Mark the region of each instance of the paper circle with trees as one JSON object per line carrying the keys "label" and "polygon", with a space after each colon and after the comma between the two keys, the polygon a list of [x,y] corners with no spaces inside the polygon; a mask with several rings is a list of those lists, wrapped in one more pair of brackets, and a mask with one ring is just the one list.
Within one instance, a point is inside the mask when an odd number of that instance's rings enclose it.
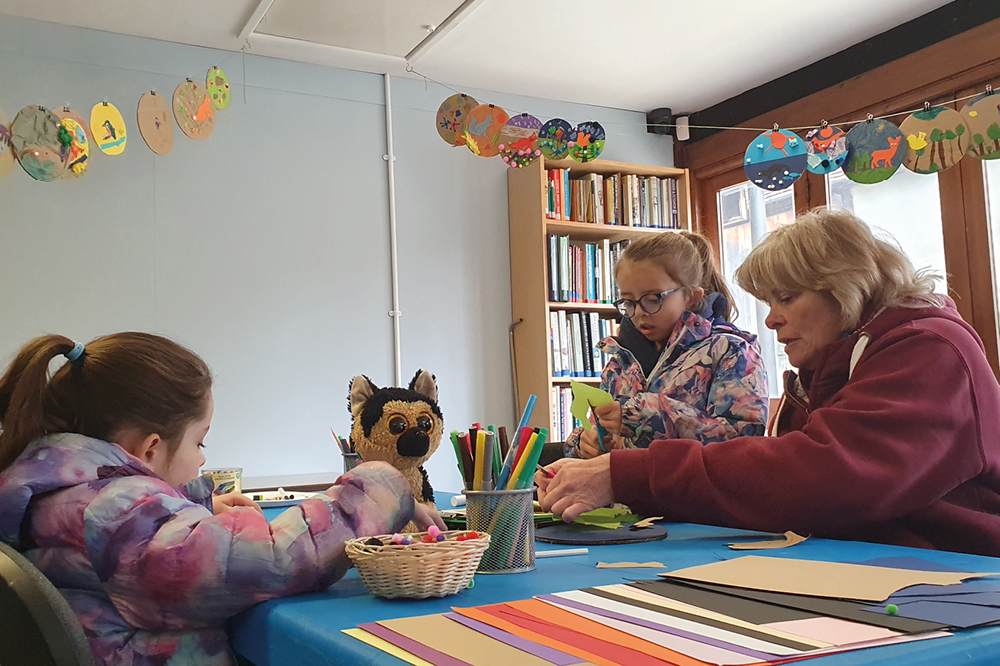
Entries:
{"label": "paper circle with trees", "polygon": [[572,132],[572,127],[568,122],[560,118],[555,118],[544,123],[539,133],[538,146],[543,156],[549,159],[557,160],[567,158],[570,148],[569,143]]}
{"label": "paper circle with trees", "polygon": [[68,117],[61,119],[60,138],[64,153],[68,153],[66,160],[66,169],[62,176],[63,179],[71,180],[81,178],[89,167],[90,145],[85,129],[75,119]]}
{"label": "paper circle with trees", "polygon": [[18,114],[11,125],[11,143],[15,155],[23,168],[32,178],[44,182],[56,181],[64,174],[69,153],[68,146],[64,147],[66,133],[59,133],[62,126],[60,121],[53,113],[41,107],[32,105],[24,108]]}
{"label": "paper circle with trees", "polygon": [[455,94],[445,100],[440,106],[436,115],[436,127],[439,134],[448,144],[454,146],[465,145],[465,138],[464,134],[470,111],[480,105],[475,99],[465,94]]}
{"label": "paper circle with trees", "polygon": [[912,171],[922,174],[932,174],[951,168],[964,156],[969,141],[969,132],[962,114],[955,110],[944,106],[933,106],[910,115],[901,123],[900,128],[906,139],[906,150],[904,166]]}
{"label": "paper circle with trees", "polygon": [[744,172],[753,184],[762,189],[776,191],[784,189],[792,185],[805,171],[807,163],[807,150],[804,141],[791,131],[775,129],[763,133],[753,140],[746,150],[744,158]]}
{"label": "paper circle with trees", "polygon": [[808,131],[805,138],[807,153],[807,171],[821,175],[831,173],[842,166],[847,156],[847,148],[846,133],[841,128],[825,125]]}
{"label": "paper circle with trees", "polygon": [[1000,158],[1000,93],[987,93],[978,96],[969,101],[961,112],[969,129],[969,140],[967,146],[967,153],[979,159],[990,160]]}
{"label": "paper circle with trees", "polygon": [[206,84],[208,95],[216,109],[224,109],[229,106],[231,99],[231,91],[228,77],[224,71],[217,67],[213,67],[208,72],[206,78]]}
{"label": "paper circle with trees", "polygon": [[77,113],[67,106],[60,109],[54,109],[53,114],[61,120],[72,119],[83,128],[92,151],[96,146],[96,142],[89,124],[81,115]]}
{"label": "paper circle with trees", "polygon": [[200,140],[207,138],[215,128],[215,108],[208,96],[204,87],[194,81],[188,80],[179,85],[174,92],[173,101],[173,111],[178,125],[184,134],[193,139]]}
{"label": "paper circle with trees", "polygon": [[847,134],[848,156],[842,168],[845,175],[852,181],[864,184],[870,184],[884,181],[891,177],[904,162],[906,151],[905,138],[899,127],[887,120],[878,118],[858,123]]}
{"label": "paper circle with trees", "polygon": [[606,134],[604,129],[597,121],[587,121],[579,124],[571,130],[569,145],[570,157],[579,162],[588,162],[597,158],[603,150],[605,144]]}
{"label": "paper circle with trees", "polygon": [[511,167],[515,168],[524,167],[536,160],[542,154],[537,146],[537,140],[542,124],[540,120],[526,112],[511,117],[500,133],[499,146],[501,158]]}
{"label": "paper circle with trees", "polygon": [[493,157],[499,154],[500,132],[509,120],[509,116],[505,110],[492,104],[481,104],[470,111],[464,135],[467,147],[475,154],[481,157],[488,158]]}
{"label": "paper circle with trees", "polygon": [[121,114],[114,104],[103,102],[95,105],[91,111],[90,125],[96,144],[106,155],[118,155],[125,151],[127,143],[127,128]]}
{"label": "paper circle with trees", "polygon": [[10,141],[11,137],[10,130],[10,121],[2,109],[0,109],[0,177],[7,175],[13,169],[15,160],[13,148]]}

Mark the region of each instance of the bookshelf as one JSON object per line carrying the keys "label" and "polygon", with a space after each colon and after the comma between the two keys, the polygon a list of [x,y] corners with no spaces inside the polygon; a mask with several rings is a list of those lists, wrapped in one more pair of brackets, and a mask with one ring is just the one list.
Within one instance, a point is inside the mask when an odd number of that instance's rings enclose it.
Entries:
{"label": "bookshelf", "polygon": [[553,433],[551,388],[568,387],[571,379],[597,385],[600,377],[553,377],[553,364],[549,338],[551,312],[560,310],[585,313],[596,312],[602,316],[619,318],[613,305],[602,303],[555,302],[550,300],[548,269],[548,235],[569,236],[571,241],[588,242],[635,240],[652,234],[673,233],[676,229],[621,226],[551,219],[546,214],[548,207],[548,170],[569,169],[571,179],[596,173],[603,176],[628,175],[675,179],[680,229],[691,229],[690,185],[688,171],[684,169],[648,166],[601,160],[582,164],[571,160],[538,160],[527,167],[508,169],[509,236],[510,240],[512,314],[511,344],[514,360],[514,380],[519,411],[523,408],[528,396],[535,393],[537,401],[530,423],[531,427],[546,427]]}

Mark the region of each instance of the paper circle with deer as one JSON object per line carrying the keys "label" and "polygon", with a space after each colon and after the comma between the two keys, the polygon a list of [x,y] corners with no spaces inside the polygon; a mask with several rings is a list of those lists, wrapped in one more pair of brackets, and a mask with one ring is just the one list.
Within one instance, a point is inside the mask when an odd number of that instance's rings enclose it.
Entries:
{"label": "paper circle with deer", "polygon": [[587,121],[579,124],[571,130],[569,143],[570,147],[570,157],[579,162],[588,162],[597,158],[603,150],[605,144],[606,134],[604,128],[597,121]]}
{"label": "paper circle with deer", "polygon": [[509,116],[505,110],[492,104],[481,104],[470,111],[465,131],[465,141],[469,150],[480,157],[489,158],[499,154],[500,132],[509,120]]}
{"label": "paper circle with deer", "polygon": [[10,121],[2,109],[0,109],[0,177],[7,175],[13,169],[15,160],[12,146],[10,142],[11,137],[10,130]]}
{"label": "paper circle with deer", "polygon": [[511,167],[517,168],[526,166],[536,160],[541,154],[537,146],[537,140],[542,124],[540,120],[526,112],[512,116],[500,132],[499,146],[501,158]]}
{"label": "paper circle with deer", "polygon": [[961,112],[969,129],[969,140],[967,146],[967,153],[979,159],[990,160],[1000,158],[1000,94],[991,92],[977,96],[968,102]]}
{"label": "paper circle with deer", "polygon": [[69,153],[68,137],[58,118],[45,108],[33,105],[24,108],[17,115],[11,125],[11,143],[14,153],[25,172],[38,181],[49,182],[61,178],[66,169]]}
{"label": "paper circle with deer", "polygon": [[465,145],[465,131],[468,120],[468,113],[479,105],[475,99],[465,94],[455,94],[445,100],[438,109],[436,117],[436,128],[442,139],[452,146]]}
{"label": "paper circle with deer", "polygon": [[847,153],[846,133],[840,128],[828,125],[823,125],[807,132],[805,139],[807,154],[807,171],[822,175],[832,172],[841,167],[846,159]]}
{"label": "paper circle with deer", "polygon": [[178,125],[184,134],[193,139],[200,140],[207,138],[215,128],[215,107],[208,96],[205,88],[196,82],[188,80],[179,85],[176,89],[173,96],[173,111]]}
{"label": "paper circle with deer", "polygon": [[945,170],[955,165],[965,154],[969,139],[969,130],[961,113],[953,109],[942,106],[934,106],[911,114],[899,125],[907,143],[904,165],[907,169],[922,174],[930,174]]}
{"label": "paper circle with deer", "polygon": [[747,148],[744,158],[744,172],[753,184],[768,191],[778,191],[791,186],[806,170],[808,153],[804,141],[790,130],[773,129],[757,136]]}
{"label": "paper circle with deer", "polygon": [[845,175],[852,181],[864,184],[870,184],[884,181],[891,177],[904,162],[906,151],[905,138],[899,127],[887,120],[876,118],[869,121],[863,121],[854,126],[847,134],[848,151],[846,160],[842,168]]}

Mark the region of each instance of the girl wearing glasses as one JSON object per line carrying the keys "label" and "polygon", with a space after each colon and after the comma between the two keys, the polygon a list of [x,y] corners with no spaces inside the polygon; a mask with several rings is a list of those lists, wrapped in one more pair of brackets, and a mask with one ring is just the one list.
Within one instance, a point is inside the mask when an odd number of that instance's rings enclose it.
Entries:
{"label": "girl wearing glasses", "polygon": [[594,430],[575,429],[565,443],[567,457],[593,458],[614,448],[646,448],[654,438],[691,438],[706,444],[743,436],[764,434],[768,405],[768,385],[756,337],[734,327],[730,292],[715,266],[709,241],[697,234],[684,232],[661,234],[629,244],[614,270],[621,297],[615,304],[624,317],[618,336],[603,340],[598,346],[611,358],[602,375],[601,387],[615,396],[616,401],[593,410],[607,434],[602,442]]}

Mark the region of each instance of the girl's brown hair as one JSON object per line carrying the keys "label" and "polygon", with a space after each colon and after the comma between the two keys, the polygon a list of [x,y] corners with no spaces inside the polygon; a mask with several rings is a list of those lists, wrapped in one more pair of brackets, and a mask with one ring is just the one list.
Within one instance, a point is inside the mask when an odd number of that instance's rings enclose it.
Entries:
{"label": "girl's brown hair", "polygon": [[[708,240],[700,234],[684,231],[678,232],[666,232],[643,238],[628,245],[615,267],[616,275],[618,267],[625,261],[652,261],[666,272],[675,282],[684,287],[689,294],[699,287],[704,289],[706,296],[717,292],[725,297],[727,304],[724,316],[727,321],[733,321],[738,315],[731,293],[715,262],[713,249]],[[704,304],[700,303],[693,309],[700,310]]]}
{"label": "girl's brown hair", "polygon": [[205,415],[212,382],[211,372],[203,360],[191,351],[165,338],[151,334],[128,332],[100,337],[86,345],[83,354],[74,361],[67,361],[49,378],[49,365],[52,360],[73,350],[75,342],[63,336],[49,335],[36,338],[22,348],[0,381],[0,470],[6,469],[33,439],[48,434],[64,432],[76,433],[107,441],[126,428],[138,428],[146,434],[156,433],[166,441],[170,455],[174,453],[187,426]]}

